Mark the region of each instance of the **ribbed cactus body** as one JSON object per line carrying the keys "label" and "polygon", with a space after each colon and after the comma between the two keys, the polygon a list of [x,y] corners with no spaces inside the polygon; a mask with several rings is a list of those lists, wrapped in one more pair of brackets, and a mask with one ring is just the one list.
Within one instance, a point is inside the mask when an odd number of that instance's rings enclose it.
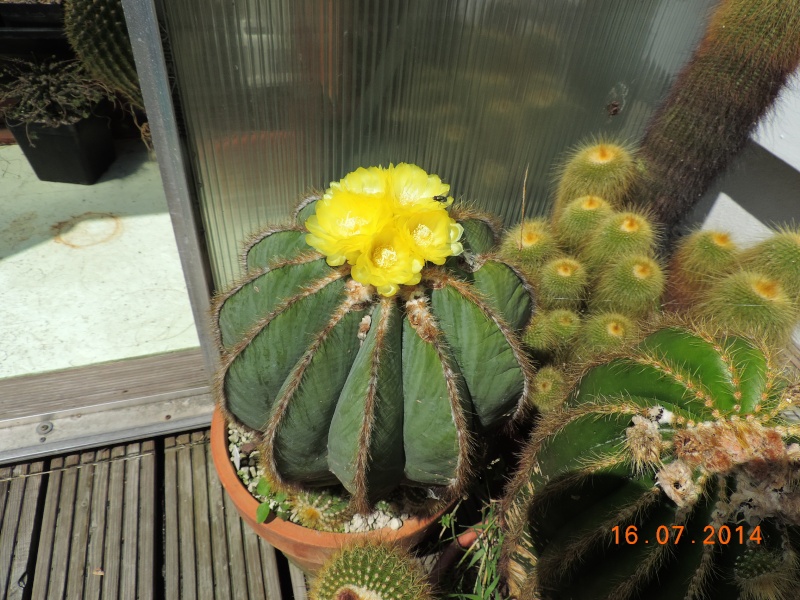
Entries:
{"label": "ribbed cactus body", "polygon": [[[523,464],[510,489],[505,505],[508,530],[503,560],[514,596],[525,600],[537,598],[708,600],[791,597],[800,587],[800,494],[797,489],[800,426],[787,422],[781,414],[794,403],[780,368],[761,347],[741,337],[717,337],[680,325],[656,330],[631,351],[587,370],[575,385],[562,409],[545,416],[524,452]],[[757,582],[773,595],[748,595]]]}
{"label": "ribbed cactus body", "polygon": [[750,135],[800,62],[800,0],[722,0],[712,14],[704,36],[693,56],[678,76],[662,106],[658,109],[649,125],[640,149],[645,174],[631,192],[631,199],[651,207],[655,218],[669,228],[677,223],[703,195],[713,180],[744,147]]}
{"label": "ribbed cactus body", "polygon": [[65,20],[65,31],[70,44],[87,70],[97,79],[123,95],[134,106],[140,109],[144,108],[131,46],[121,2],[120,0],[64,0]]}
{"label": "ribbed cactus body", "polygon": [[472,213],[450,213],[464,225],[464,245],[471,251],[469,260],[451,258],[446,265],[425,267],[419,285],[403,287],[396,297],[378,297],[374,289],[349,278],[349,266],[329,267],[322,256],[305,246],[302,225],[266,230],[251,240],[244,258],[248,274],[217,300],[214,306],[224,364],[216,386],[219,401],[229,417],[264,435],[263,459],[273,479],[288,484],[325,485],[340,482],[352,493],[355,507],[361,510],[402,482],[438,488],[441,497],[451,497],[463,488],[472,469],[477,432],[494,427],[524,410],[531,373],[516,333],[529,321],[533,304],[529,286],[513,268],[485,253],[493,236],[489,221]]}
{"label": "ribbed cactus body", "polygon": [[315,578],[309,594],[310,600],[432,600],[434,596],[431,586],[422,570],[406,551],[386,545],[367,544],[344,549],[324,564]]}

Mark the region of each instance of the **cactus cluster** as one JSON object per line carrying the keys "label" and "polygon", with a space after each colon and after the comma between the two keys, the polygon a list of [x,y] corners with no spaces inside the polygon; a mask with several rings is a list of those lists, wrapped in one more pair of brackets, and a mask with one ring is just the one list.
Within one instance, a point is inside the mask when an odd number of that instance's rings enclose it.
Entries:
{"label": "cactus cluster", "polygon": [[121,0],[64,0],[64,26],[68,41],[85,68],[95,78],[124,96],[133,107],[140,109],[144,107],[133,55],[122,6]]}
{"label": "cactus cluster", "polygon": [[646,599],[793,599],[800,587],[800,425],[787,421],[783,413],[798,402],[769,348],[746,338],[717,334],[699,327],[676,323],[656,329],[638,345],[610,360],[586,369],[560,410],[545,415],[524,452],[523,462],[505,501],[507,532],[503,556],[512,594],[519,598]]}
{"label": "cactus cluster", "polygon": [[800,316],[800,232],[792,228],[784,227],[753,247],[743,250],[737,248],[729,233],[720,231],[697,231],[679,241],[670,264],[670,274],[666,306],[671,310],[711,320],[728,330],[758,337],[778,347],[785,346]]}
{"label": "cactus cluster", "polygon": [[[606,141],[584,143],[574,151],[562,168],[554,210],[550,219],[531,219],[508,231],[500,246],[501,256],[518,265],[534,284],[539,310],[526,329],[523,339],[531,354],[542,366],[564,371],[569,364],[619,347],[635,338],[638,330],[638,320],[646,319],[660,311],[666,275],[656,255],[658,233],[646,213],[623,206],[622,202],[636,174],[636,158],[631,149]],[[554,397],[536,405],[542,410],[549,410],[557,404]],[[545,384],[548,390],[563,392],[565,386]],[[548,370],[547,382],[554,381],[554,374]]]}
{"label": "cactus cluster", "polygon": [[407,552],[399,548],[384,544],[362,544],[345,548],[329,560],[325,564],[316,576],[309,592],[310,600],[431,600],[434,596],[431,586],[420,567]]}
{"label": "cactus cluster", "polygon": [[449,213],[462,229],[464,254],[421,269],[415,284],[395,286],[396,295],[379,295],[375,287],[354,280],[349,263],[332,267],[306,244],[306,224],[317,209],[318,198],[304,204],[290,226],[269,228],[249,240],[242,261],[247,274],[215,299],[213,312],[223,364],[214,388],[219,403],[229,420],[263,434],[262,461],[269,480],[286,487],[342,484],[352,496],[353,507],[360,513],[402,483],[425,487],[444,501],[460,495],[474,471],[482,432],[523,414],[533,372],[516,334],[529,321],[533,307],[532,290],[518,271],[489,253],[494,243],[493,219],[474,211],[451,208]]}

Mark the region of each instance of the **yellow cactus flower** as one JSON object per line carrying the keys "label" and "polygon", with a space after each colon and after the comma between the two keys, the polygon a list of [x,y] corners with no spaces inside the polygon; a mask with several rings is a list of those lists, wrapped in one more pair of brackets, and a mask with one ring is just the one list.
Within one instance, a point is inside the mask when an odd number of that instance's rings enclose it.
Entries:
{"label": "yellow cactus flower", "polygon": [[463,251],[463,247],[459,240],[463,232],[463,227],[450,217],[446,210],[441,207],[435,207],[425,210],[419,210],[410,214],[403,220],[400,234],[411,248],[413,252],[424,260],[439,265],[445,264],[446,257],[460,255]]}
{"label": "yellow cactus flower", "polygon": [[338,182],[333,182],[325,193],[324,198],[329,199],[333,198],[338,194],[343,192],[363,196],[384,197],[390,189],[390,173],[392,166],[388,169],[384,169],[380,167],[359,168],[355,171],[351,172]]}
{"label": "yellow cactus flower", "polygon": [[358,259],[351,272],[352,277],[360,283],[374,286],[382,296],[394,296],[399,289],[399,285],[413,285],[420,282],[421,277],[420,272],[424,265],[424,261],[415,254],[404,238],[394,226],[390,225],[373,238],[371,245]]}
{"label": "yellow cactus flower", "polygon": [[[447,196],[450,186],[443,183],[437,175],[430,175],[418,166],[411,164],[401,163],[396,166],[390,165],[388,172],[392,195],[396,203],[395,212],[401,213],[429,207],[433,205],[448,206],[453,203],[453,198]],[[443,197],[444,201],[438,201],[434,199]]]}
{"label": "yellow cactus flower", "polygon": [[316,212],[304,223],[307,229],[306,242],[324,255],[329,266],[339,266],[346,262],[354,267],[350,273],[356,281],[375,286],[384,297],[396,294],[400,285],[414,285],[420,281],[420,272],[427,260],[441,266],[448,256],[460,254],[464,249],[459,241],[464,229],[450,217],[446,209],[454,200],[447,195],[450,188],[438,176],[429,174],[416,165],[401,163],[396,166],[360,168],[332,183],[316,206]]}
{"label": "yellow cactus flower", "polygon": [[346,261],[351,264],[355,264],[358,258],[368,247],[374,235],[384,227],[392,218],[391,206],[387,203],[363,194],[358,194],[339,189],[328,198],[328,194],[318,202],[315,213],[304,223],[309,232],[305,242],[326,256],[329,266],[340,266]]}

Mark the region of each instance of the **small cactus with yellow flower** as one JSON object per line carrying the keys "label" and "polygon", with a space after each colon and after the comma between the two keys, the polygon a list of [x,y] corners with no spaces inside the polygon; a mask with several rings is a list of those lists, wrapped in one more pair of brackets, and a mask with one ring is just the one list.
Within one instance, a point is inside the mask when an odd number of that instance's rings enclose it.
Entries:
{"label": "small cactus with yellow flower", "polygon": [[402,483],[428,488],[430,495],[448,501],[462,493],[477,465],[481,433],[523,414],[533,372],[517,335],[532,315],[533,297],[524,275],[492,254],[496,225],[490,216],[454,205],[448,185],[414,165],[362,168],[331,184],[324,194],[302,203],[292,224],[264,229],[247,243],[243,257],[244,277],[215,299],[213,313],[223,365],[216,379],[215,394],[227,418],[263,435],[262,460],[268,478],[278,487],[326,486],[341,483],[352,496],[352,507],[361,512]]}

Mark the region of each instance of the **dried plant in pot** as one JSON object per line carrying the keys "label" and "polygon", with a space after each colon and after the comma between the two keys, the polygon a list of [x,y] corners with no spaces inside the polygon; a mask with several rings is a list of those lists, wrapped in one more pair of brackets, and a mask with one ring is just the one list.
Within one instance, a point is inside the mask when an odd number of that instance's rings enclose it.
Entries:
{"label": "dried plant in pot", "polygon": [[67,183],[92,184],[102,175],[114,160],[115,155],[109,120],[102,116],[103,106],[112,96],[106,87],[90,78],[78,62],[49,60],[40,62],[9,60],[0,67],[0,99],[4,119],[39,179]]}
{"label": "dried plant in pot", "polygon": [[[272,487],[288,492],[340,484],[349,492],[352,511],[363,513],[402,485],[417,488],[438,501],[415,524],[406,523],[396,533],[403,538],[407,528],[411,542],[433,515],[464,493],[481,464],[481,450],[492,432],[525,414],[532,372],[517,336],[534,310],[531,289],[523,275],[493,254],[496,226],[491,216],[451,205],[448,185],[414,165],[358,169],[299,207],[292,224],[266,228],[247,243],[242,262],[247,274],[215,299],[213,312],[223,364],[215,385],[219,412],[229,421],[259,436],[261,464]],[[340,542],[313,531],[304,552],[317,541],[328,548],[319,556],[293,555],[302,566],[318,566]],[[216,463],[224,485],[231,469],[224,448]],[[292,551],[267,532],[259,533],[291,557]],[[252,524],[256,501],[238,508]],[[213,437],[217,444],[226,444],[224,430]]]}

